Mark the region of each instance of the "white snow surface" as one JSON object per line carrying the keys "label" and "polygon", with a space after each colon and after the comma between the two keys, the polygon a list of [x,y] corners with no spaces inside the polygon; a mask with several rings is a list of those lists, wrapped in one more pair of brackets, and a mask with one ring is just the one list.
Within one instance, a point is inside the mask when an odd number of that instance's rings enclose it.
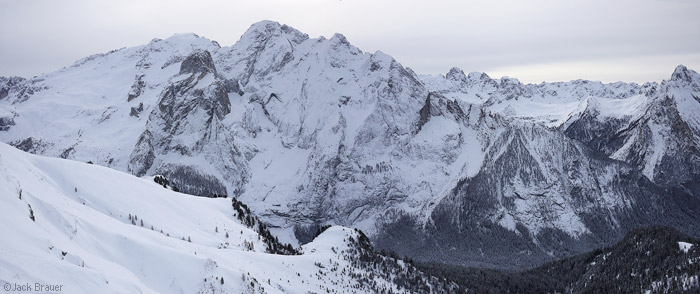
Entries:
{"label": "white snow surface", "polygon": [[679,247],[680,250],[686,253],[692,248],[693,244],[691,243],[679,241],[678,243]]}
{"label": "white snow surface", "polygon": [[[0,283],[32,284],[36,283],[62,285],[62,293],[254,293],[300,293],[323,292],[347,293],[352,291],[353,280],[348,271],[319,273],[320,265],[324,267],[353,268],[341,253],[348,248],[348,238],[357,236],[356,231],[342,227],[332,227],[303,247],[303,255],[291,256],[267,254],[256,232],[241,224],[236,217],[228,199],[213,199],[182,194],[165,189],[148,178],[141,178],[101,166],[61,159],[42,157],[25,153],[0,142],[0,216],[3,226],[0,241]],[[245,249],[244,241],[253,242],[253,250]],[[393,287],[388,281],[377,279],[378,284]],[[130,222],[129,215],[138,217],[135,225]]]}

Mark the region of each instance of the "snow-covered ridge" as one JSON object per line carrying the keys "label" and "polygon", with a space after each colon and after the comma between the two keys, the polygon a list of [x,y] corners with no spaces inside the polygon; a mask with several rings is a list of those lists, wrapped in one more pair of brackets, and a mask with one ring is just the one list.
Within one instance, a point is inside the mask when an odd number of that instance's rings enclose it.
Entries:
{"label": "snow-covered ridge", "polygon": [[[0,142],[0,217],[4,225],[0,242],[0,284],[62,284],[62,292],[77,293],[300,293],[333,291],[337,293],[348,293],[355,289],[365,289],[352,274],[363,275],[369,273],[352,262],[358,256],[352,256],[349,250],[355,248],[351,240],[361,238],[355,230],[341,227],[331,227],[302,249],[303,255],[276,255],[265,253],[265,246],[256,232],[241,224],[235,216],[228,199],[195,197],[165,189],[148,178],[140,178],[100,166],[60,159],[41,157],[25,153]],[[373,289],[401,289],[392,282],[376,276]]]}

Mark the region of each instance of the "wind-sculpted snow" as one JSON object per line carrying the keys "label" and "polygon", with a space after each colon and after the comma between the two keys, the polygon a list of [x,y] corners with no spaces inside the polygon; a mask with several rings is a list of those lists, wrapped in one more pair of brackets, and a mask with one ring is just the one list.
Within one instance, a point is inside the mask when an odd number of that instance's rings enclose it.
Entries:
{"label": "wind-sculpted snow", "polygon": [[[362,228],[383,246],[406,254],[461,263],[479,262],[512,266],[535,263],[617,241],[630,227],[659,220],[642,216],[640,203],[675,197],[664,212],[668,222],[689,235],[698,233],[680,223],[691,217],[673,207],[683,198],[693,207],[700,199],[700,114],[700,76],[695,72],[680,65],[667,81],[638,84],[584,81],[524,84],[513,78],[494,79],[483,73],[468,73],[454,67],[445,75],[418,75],[383,52],[367,53],[353,46],[343,35],[313,38],[286,25],[264,20],[251,26],[236,44],[227,47],[193,34],[178,35],[141,46],[90,56],[75,63],[72,67],[32,79],[0,78],[0,139],[26,151],[98,164],[139,175],[166,175],[187,192],[205,196],[225,193],[243,200],[289,242],[309,229],[324,224],[337,224]],[[457,258],[432,245],[420,249],[427,253],[418,255],[407,242],[393,242],[387,228],[424,234],[451,235]],[[459,255],[475,236],[483,236],[490,247],[499,237],[486,229],[496,230],[524,247],[502,249],[522,257],[497,261],[473,252]],[[428,244],[448,239],[425,237]],[[475,233],[458,233],[468,227]]]}

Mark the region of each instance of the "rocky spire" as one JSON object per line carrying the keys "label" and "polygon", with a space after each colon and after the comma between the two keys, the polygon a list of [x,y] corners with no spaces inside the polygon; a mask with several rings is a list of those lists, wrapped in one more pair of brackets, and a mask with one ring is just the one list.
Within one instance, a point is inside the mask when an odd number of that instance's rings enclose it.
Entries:
{"label": "rocky spire", "polygon": [[210,52],[205,50],[196,50],[186,58],[182,63],[180,69],[180,74],[193,73],[202,73],[206,72],[216,74],[217,73]]}

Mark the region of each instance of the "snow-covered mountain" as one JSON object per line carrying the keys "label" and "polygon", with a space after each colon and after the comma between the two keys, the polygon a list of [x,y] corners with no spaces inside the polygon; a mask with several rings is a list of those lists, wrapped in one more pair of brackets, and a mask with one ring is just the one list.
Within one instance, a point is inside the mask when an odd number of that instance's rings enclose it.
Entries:
{"label": "snow-covered mountain", "polygon": [[260,233],[240,222],[229,199],[196,197],[171,191],[155,183],[151,177],[140,178],[104,167],[62,159],[41,157],[25,153],[0,142],[0,217],[4,225],[0,242],[0,283],[21,286],[29,284],[35,290],[36,284],[61,286],[49,292],[90,293],[314,293],[331,291],[335,293],[378,292],[390,289],[396,293],[452,291],[449,285],[423,275],[411,265],[397,259],[376,255],[366,243],[366,237],[356,230],[337,226],[328,228],[311,242],[303,246],[299,255],[278,255],[268,253]]}
{"label": "snow-covered mountain", "polygon": [[87,57],[64,69],[32,79],[0,78],[0,140],[29,152],[98,164],[140,176],[162,174],[182,191],[199,195],[228,194],[244,201],[287,242],[306,241],[320,224],[335,224],[361,228],[370,234],[376,245],[425,260],[520,268],[619,241],[629,229],[646,224],[667,224],[696,237],[700,230],[686,223],[700,221],[700,80],[698,73],[679,65],[669,80],[645,85],[581,81],[527,85],[511,78],[493,79],[482,73],[466,74],[456,68],[443,75],[418,75],[383,52],[367,53],[351,45],[344,36],[312,38],[288,26],[266,21],[254,24],[235,45],[226,48],[208,39],[189,34]]}

